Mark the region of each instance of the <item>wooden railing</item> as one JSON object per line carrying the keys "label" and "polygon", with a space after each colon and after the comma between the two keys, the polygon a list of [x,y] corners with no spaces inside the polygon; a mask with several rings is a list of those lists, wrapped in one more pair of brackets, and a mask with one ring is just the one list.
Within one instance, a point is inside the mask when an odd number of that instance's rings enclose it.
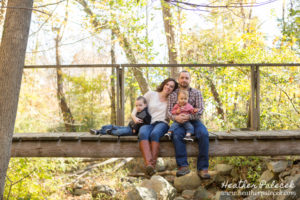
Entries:
{"label": "wooden railing", "polygon": [[261,67],[291,67],[295,66],[299,67],[300,63],[248,63],[246,64],[100,64],[68,65],[38,65],[24,66],[25,69],[40,68],[98,68],[115,67],[117,72],[117,109],[116,113],[117,117],[117,125],[124,125],[124,103],[125,96],[124,89],[124,68],[129,67],[251,67],[251,80],[250,113],[249,117],[250,125],[249,130],[260,130],[260,73],[259,71]]}

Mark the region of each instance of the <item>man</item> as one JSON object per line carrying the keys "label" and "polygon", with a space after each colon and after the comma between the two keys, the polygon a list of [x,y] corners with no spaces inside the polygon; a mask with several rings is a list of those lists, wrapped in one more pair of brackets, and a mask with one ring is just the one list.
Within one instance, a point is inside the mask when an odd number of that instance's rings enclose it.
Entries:
{"label": "man", "polygon": [[[169,95],[168,100],[168,110],[167,112],[168,118],[181,124],[185,122],[190,121],[194,127],[195,131],[195,135],[198,140],[198,147],[199,151],[197,163],[198,176],[203,179],[209,179],[210,177],[208,172],[209,160],[208,155],[209,143],[209,139],[208,132],[206,128],[202,123],[200,119],[202,115],[204,108],[202,95],[200,91],[189,86],[191,79],[189,71],[181,71],[179,75],[178,80],[179,88]],[[186,145],[183,139],[185,136],[185,130],[182,126],[173,131],[173,141],[175,149],[175,153],[176,161],[178,166],[178,170],[175,176],[182,176],[188,174],[190,171],[188,165],[187,156]],[[176,116],[171,114],[171,110],[177,101],[177,95],[179,90],[186,90],[189,94],[189,98],[188,103],[190,103],[193,107],[199,110],[194,114],[181,114]]]}

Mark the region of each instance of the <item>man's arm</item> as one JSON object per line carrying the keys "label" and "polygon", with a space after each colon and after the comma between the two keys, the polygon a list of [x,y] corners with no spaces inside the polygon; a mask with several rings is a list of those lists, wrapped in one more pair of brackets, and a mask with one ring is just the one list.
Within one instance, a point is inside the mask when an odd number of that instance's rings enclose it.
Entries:
{"label": "man's arm", "polygon": [[200,91],[198,90],[196,93],[195,97],[193,98],[196,98],[195,103],[195,104],[194,108],[198,109],[198,112],[195,113],[190,115],[190,120],[195,120],[199,119],[199,121],[203,113],[204,109],[204,104],[202,95]]}
{"label": "man's arm", "polygon": [[172,114],[172,109],[173,107],[176,103],[177,96],[176,93],[172,92],[174,93],[172,93],[168,96],[167,111],[167,115],[168,119],[175,121],[175,115]]}

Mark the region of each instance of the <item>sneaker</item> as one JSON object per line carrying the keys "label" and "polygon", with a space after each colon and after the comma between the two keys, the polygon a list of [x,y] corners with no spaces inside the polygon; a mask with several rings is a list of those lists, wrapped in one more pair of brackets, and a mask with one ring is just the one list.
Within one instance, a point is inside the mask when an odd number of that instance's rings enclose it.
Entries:
{"label": "sneaker", "polygon": [[99,131],[95,129],[90,129],[89,132],[94,135],[99,135],[100,133],[101,132],[97,132]]}
{"label": "sneaker", "polygon": [[169,139],[170,141],[171,139],[171,133],[167,132],[169,133],[165,133],[164,136],[165,137]]}
{"label": "sneaker", "polygon": [[192,136],[187,135],[182,139],[185,141],[189,142],[193,142],[194,140],[190,137]]}
{"label": "sneaker", "polygon": [[202,179],[210,179],[210,173],[209,175],[208,170],[199,170],[197,174],[198,174],[198,176]]}
{"label": "sneaker", "polygon": [[177,178],[178,177],[183,176],[190,173],[189,167],[187,166],[182,166],[184,167],[180,167],[176,173]]}

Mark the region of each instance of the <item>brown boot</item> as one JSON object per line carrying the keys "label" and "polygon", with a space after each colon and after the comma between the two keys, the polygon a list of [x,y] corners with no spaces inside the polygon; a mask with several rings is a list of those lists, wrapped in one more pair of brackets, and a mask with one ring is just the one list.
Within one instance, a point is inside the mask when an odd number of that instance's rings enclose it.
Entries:
{"label": "brown boot", "polygon": [[152,157],[153,155],[152,160],[152,164],[154,168],[155,168],[159,152],[160,143],[155,141],[152,141],[151,143],[151,147]]}
{"label": "brown boot", "polygon": [[139,142],[139,146],[142,153],[143,159],[144,157],[144,161],[146,168],[146,174],[150,176],[151,176],[155,173],[154,168],[152,164],[152,156],[150,146],[150,144],[148,140],[142,140]]}

